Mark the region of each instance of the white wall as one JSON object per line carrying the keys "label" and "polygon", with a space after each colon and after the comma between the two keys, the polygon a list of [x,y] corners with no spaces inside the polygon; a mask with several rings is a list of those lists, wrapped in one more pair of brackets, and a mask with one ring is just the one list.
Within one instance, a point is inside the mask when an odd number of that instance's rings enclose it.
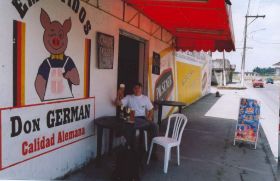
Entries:
{"label": "white wall", "polygon": [[[0,60],[0,108],[11,107],[13,104],[13,20],[21,21],[26,23],[26,48],[25,101],[27,105],[41,103],[34,87],[34,83],[38,68],[44,59],[50,55],[44,46],[43,41],[43,34],[44,30],[40,22],[40,13],[42,8],[48,13],[52,21],[57,20],[62,24],[67,18],[71,17],[72,23],[72,27],[68,35],[68,46],[65,53],[73,59],[79,72],[81,81],[80,85],[73,87],[74,98],[83,98],[84,72],[84,38],[91,39],[90,90],[90,96],[94,96],[96,101],[95,118],[107,115],[115,115],[115,108],[112,103],[116,96],[117,78],[119,30],[124,30],[141,38],[146,40],[148,57],[146,58],[150,68],[147,76],[149,83],[148,92],[150,99],[154,99],[154,87],[159,75],[151,74],[151,69],[153,52],[161,54],[161,73],[168,68],[172,68],[174,83],[174,87],[168,99],[173,100],[177,99],[176,75],[174,50],[172,48],[172,35],[165,30],[161,31],[156,24],[143,15],[136,15],[138,11],[125,4],[125,14],[123,14],[123,1],[119,0],[98,0],[89,0],[87,3],[80,1],[80,5],[86,9],[86,20],[89,19],[91,23],[91,31],[86,36],[83,30],[83,25],[79,20],[78,15],[65,3],[58,1],[41,0],[30,7],[25,17],[21,19],[16,9],[10,1],[0,1],[0,11],[1,15],[0,20],[1,27],[0,34],[0,54],[2,58]],[[0,171],[0,179],[50,179],[62,176],[67,173],[80,167],[96,156],[96,137],[95,135],[78,142],[8,168]],[[113,69],[97,69],[96,44],[96,32],[100,32],[114,36],[114,60]],[[197,66],[207,67],[201,73],[208,72],[209,62],[205,62]],[[171,112],[170,108],[164,108],[163,118]],[[107,143],[104,139],[104,149],[108,147]],[[204,95],[208,93],[208,89],[201,93]],[[21,0],[22,3],[27,3],[27,0]],[[33,113],[27,112],[24,114],[33,115]],[[108,138],[106,131],[104,138]],[[5,145],[2,145],[2,149],[5,150]],[[187,57],[184,61],[190,61]]]}
{"label": "white wall", "polygon": [[[0,53],[1,57],[0,64],[0,108],[12,106],[13,94],[12,95],[13,85],[13,60],[12,51],[13,20],[18,20],[26,23],[26,78],[25,80],[26,104],[36,104],[41,102],[37,95],[34,87],[34,83],[38,68],[42,61],[50,55],[46,50],[42,41],[43,33],[43,29],[40,23],[40,13],[42,7],[50,16],[51,20],[57,20],[62,23],[66,19],[71,17],[72,23],[72,28],[68,35],[68,46],[65,54],[71,56],[75,63],[80,74],[81,82],[80,86],[73,86],[74,98],[83,98],[83,91],[84,39],[89,38],[92,40],[90,76],[91,80],[90,84],[90,96],[96,96],[96,117],[107,115],[115,115],[115,107],[111,104],[116,95],[117,79],[118,46],[119,30],[122,29],[145,39],[149,48],[149,61],[152,56],[153,51],[159,52],[166,48],[170,47],[170,44],[159,40],[160,36],[158,32],[152,37],[148,32],[153,32],[158,26],[142,15],[140,27],[136,27],[137,23],[137,18],[129,23],[125,22],[133,16],[136,12],[133,8],[126,6],[127,11],[125,21],[121,21],[122,13],[122,0],[101,0],[99,6],[103,11],[91,6],[96,5],[96,1],[89,1],[91,5],[81,2],[81,5],[86,8],[87,16],[90,20],[92,28],[89,34],[85,35],[83,31],[83,24],[79,23],[78,16],[67,4],[60,1],[48,1],[40,1],[30,7],[25,17],[21,19],[17,11],[10,1],[0,1],[0,8],[1,16],[0,21],[1,25],[0,36]],[[0,179],[49,179],[59,177],[84,165],[88,161],[96,156],[96,135],[73,144],[51,152],[47,154],[5,169],[0,171]],[[114,53],[114,68],[110,70],[97,69],[95,36],[97,31],[108,34],[113,35],[115,40]],[[163,39],[166,41],[172,36],[169,33],[164,31]],[[27,0],[21,0],[22,3],[27,3]],[[105,12],[112,12],[113,16]],[[2,149],[5,149],[5,145],[2,145]]]}

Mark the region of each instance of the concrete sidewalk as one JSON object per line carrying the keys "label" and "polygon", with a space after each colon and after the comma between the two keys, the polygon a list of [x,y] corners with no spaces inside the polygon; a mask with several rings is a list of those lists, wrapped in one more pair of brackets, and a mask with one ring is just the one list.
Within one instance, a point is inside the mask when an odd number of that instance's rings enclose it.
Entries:
{"label": "concrete sidewalk", "polygon": [[[168,173],[166,174],[163,173],[163,149],[158,148],[159,161],[153,161],[147,166],[144,169],[141,177],[143,181],[184,181],[188,180],[193,181],[217,181],[221,180],[234,181],[270,181],[277,180],[276,174],[273,170],[272,161],[274,161],[272,154],[265,146],[267,142],[264,134],[260,134],[257,149],[251,149],[249,145],[244,144],[233,147],[233,140],[236,121],[234,120],[237,115],[235,115],[236,103],[236,97],[227,95],[217,98],[212,93],[185,109],[185,113],[189,120],[182,138],[181,149],[181,165],[177,167],[176,158],[176,149],[172,150],[172,158],[169,164]],[[101,168],[96,168],[94,162],[92,162],[82,169],[65,177],[68,180],[89,180],[100,181],[111,180],[111,175],[113,168],[114,157],[105,156]]]}

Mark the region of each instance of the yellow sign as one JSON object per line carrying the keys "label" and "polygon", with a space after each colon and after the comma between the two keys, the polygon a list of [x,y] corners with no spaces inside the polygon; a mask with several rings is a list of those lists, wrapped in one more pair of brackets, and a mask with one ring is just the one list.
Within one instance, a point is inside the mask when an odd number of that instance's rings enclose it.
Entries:
{"label": "yellow sign", "polygon": [[202,81],[201,74],[201,67],[193,65],[180,62],[176,61],[177,71],[177,76],[178,96],[178,101],[188,103],[188,104],[192,103],[201,97],[202,92],[201,91],[201,79]]}

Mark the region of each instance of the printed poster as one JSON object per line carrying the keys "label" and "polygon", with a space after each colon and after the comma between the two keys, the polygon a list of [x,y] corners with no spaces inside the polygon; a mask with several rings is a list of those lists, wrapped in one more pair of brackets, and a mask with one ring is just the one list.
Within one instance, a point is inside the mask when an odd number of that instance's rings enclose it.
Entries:
{"label": "printed poster", "polygon": [[236,128],[235,135],[235,140],[238,140],[243,141],[256,143],[257,142],[259,126],[260,112],[260,107],[259,102],[253,99],[251,99],[241,98],[239,110],[238,121]]}

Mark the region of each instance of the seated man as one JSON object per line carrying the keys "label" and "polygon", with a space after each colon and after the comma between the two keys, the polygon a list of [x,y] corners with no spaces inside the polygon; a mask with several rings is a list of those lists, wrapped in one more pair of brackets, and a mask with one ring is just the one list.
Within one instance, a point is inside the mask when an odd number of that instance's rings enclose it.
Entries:
{"label": "seated man", "polygon": [[[153,122],[153,106],[150,100],[147,96],[143,95],[142,94],[142,83],[138,83],[134,85],[133,90],[134,94],[125,96],[124,98],[120,99],[119,98],[120,96],[118,95],[116,100],[116,104],[120,106],[124,106],[129,108],[135,112],[135,120],[134,129],[137,129],[148,130],[151,135],[152,138],[158,136],[158,128],[157,124]],[[129,145],[131,143],[133,135],[135,132],[133,130],[129,133],[130,137],[126,138],[131,140],[127,140]],[[156,157],[154,153],[153,155],[154,159]],[[155,154],[155,149],[153,149]]]}

